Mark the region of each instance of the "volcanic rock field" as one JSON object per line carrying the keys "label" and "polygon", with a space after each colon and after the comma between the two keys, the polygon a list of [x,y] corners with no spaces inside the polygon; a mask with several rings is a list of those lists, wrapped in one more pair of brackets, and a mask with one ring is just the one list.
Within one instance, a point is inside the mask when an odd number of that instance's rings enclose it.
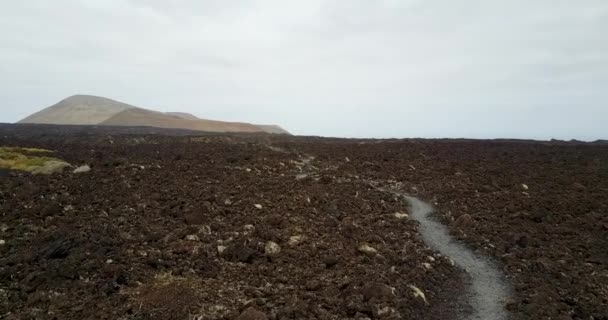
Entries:
{"label": "volcanic rock field", "polygon": [[42,174],[0,169],[0,319],[458,319],[483,318],[475,301],[476,271],[464,268],[462,262],[431,244],[421,231],[426,225],[414,216],[412,204],[403,195],[414,197],[433,207],[429,219],[446,227],[446,237],[492,267],[505,289],[493,311],[502,319],[608,319],[608,144],[561,142],[402,139],[398,140],[358,140],[259,134],[206,134],[169,129],[27,125],[0,125],[0,146],[51,150],[53,158],[72,164],[58,173]]}

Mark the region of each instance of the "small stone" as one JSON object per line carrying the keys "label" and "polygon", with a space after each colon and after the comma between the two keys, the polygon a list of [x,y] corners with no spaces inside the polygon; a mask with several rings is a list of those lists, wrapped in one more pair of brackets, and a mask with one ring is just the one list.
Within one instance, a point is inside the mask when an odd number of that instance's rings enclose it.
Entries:
{"label": "small stone", "polygon": [[301,243],[304,239],[303,236],[299,235],[294,235],[289,238],[288,243],[289,246],[294,247]]}
{"label": "small stone", "polygon": [[367,315],[360,312],[357,312],[354,317],[355,320],[371,320],[371,318],[367,316]]}
{"label": "small stone", "polygon": [[260,209],[262,209],[264,207],[260,204],[254,204],[255,208]]}
{"label": "small stone", "polygon": [[572,185],[575,190],[582,191],[586,189],[586,188],[583,184],[576,182]]}
{"label": "small stone", "polygon": [[306,290],[311,291],[316,291],[320,289],[321,288],[321,284],[319,281],[315,280],[310,280],[312,281],[308,281],[305,285]]}
{"label": "small stone", "polygon": [[394,217],[398,219],[405,219],[409,217],[409,215],[407,213],[397,212],[395,214],[394,212]]}
{"label": "small stone", "polygon": [[377,304],[372,306],[372,315],[373,313],[375,319],[386,318],[391,317],[388,319],[401,319],[399,314],[395,309],[385,305],[377,305]]}
{"label": "small stone", "polygon": [[218,252],[220,256],[227,260],[232,261],[247,263],[252,263],[254,259],[258,258],[261,254],[256,250],[250,247],[241,241],[237,243],[225,246],[218,246]]}
{"label": "small stone", "polygon": [[472,223],[472,219],[470,215],[468,214],[464,214],[462,215],[456,219],[455,224],[457,227],[461,228],[465,228],[469,227]]}
{"label": "small stone", "polygon": [[113,262],[113,260],[111,259],[107,259],[106,262],[106,264],[112,264]]}
{"label": "small stone", "polygon": [[326,266],[326,268],[330,268],[337,264],[338,264],[339,261],[337,257],[335,256],[325,256],[322,261]]}
{"label": "small stone", "polygon": [[423,300],[427,305],[429,304],[424,293],[420,289],[415,286],[411,285],[409,285],[409,288],[412,289],[413,293],[413,295],[415,298],[419,298]]}
{"label": "small stone", "polygon": [[530,188],[525,184],[523,184],[521,185],[524,190],[528,190]]}
{"label": "small stone", "polygon": [[198,212],[190,212],[185,215],[184,218],[185,223],[189,225],[197,225],[202,224],[207,220],[204,215]]}
{"label": "small stone", "polygon": [[41,209],[39,213],[41,217],[46,217],[53,216],[61,214],[62,211],[63,213],[63,207],[57,203],[52,203],[48,205],[47,205]]}
{"label": "small stone", "polygon": [[389,301],[396,297],[394,288],[382,283],[372,282],[368,282],[363,286],[362,291],[363,296],[365,301],[368,301],[372,299],[379,301]]}
{"label": "small stone", "polygon": [[350,159],[348,157],[345,157],[345,162],[348,162],[346,163],[350,162]]}
{"label": "small stone", "polygon": [[245,231],[244,233],[245,235],[250,234],[254,231],[255,231],[255,226],[250,224],[248,224],[243,227]]}
{"label": "small stone", "polygon": [[265,245],[265,253],[270,256],[277,255],[281,250],[280,246],[276,243],[272,241],[268,241]]}
{"label": "small stone", "polygon": [[185,238],[185,240],[192,241],[200,241],[200,239],[197,235],[193,234],[191,235],[187,235]]}
{"label": "small stone", "polygon": [[377,249],[374,248],[364,243],[365,244],[361,244],[358,248],[358,251],[369,255],[374,255],[377,253]]}
{"label": "small stone", "polygon": [[6,243],[6,241],[2,239],[0,239],[0,245],[5,245]]}
{"label": "small stone", "polygon": [[264,312],[259,311],[252,307],[249,307],[240,314],[235,320],[268,320],[268,318]]}
{"label": "small stone", "polygon": [[76,168],[76,169],[72,172],[77,174],[80,173],[86,173],[91,171],[91,170],[90,166],[86,165],[84,165]]}
{"label": "small stone", "polygon": [[422,265],[426,270],[430,270],[432,267],[430,263],[422,263]]}

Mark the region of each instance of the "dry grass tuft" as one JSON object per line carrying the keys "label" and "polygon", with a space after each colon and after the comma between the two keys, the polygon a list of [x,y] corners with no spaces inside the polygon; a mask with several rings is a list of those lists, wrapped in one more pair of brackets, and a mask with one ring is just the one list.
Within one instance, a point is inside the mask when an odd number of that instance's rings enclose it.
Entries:
{"label": "dry grass tuft", "polygon": [[6,147],[0,147],[0,169],[19,170],[29,172],[34,172],[44,167],[49,163],[66,163],[59,159],[46,156],[41,156],[38,154],[48,154],[54,151],[44,149],[32,148]]}

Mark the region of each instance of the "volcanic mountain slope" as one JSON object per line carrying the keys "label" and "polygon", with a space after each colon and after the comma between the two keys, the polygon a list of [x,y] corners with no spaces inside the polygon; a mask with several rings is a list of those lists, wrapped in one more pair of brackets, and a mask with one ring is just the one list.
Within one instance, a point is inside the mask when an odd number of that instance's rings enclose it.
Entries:
{"label": "volcanic mountain slope", "polygon": [[19,122],[24,123],[57,124],[84,125],[96,125],[127,109],[135,108],[137,107],[102,97],[83,95],[74,95],[63,100],[54,105],[42,110],[27,117]]}
{"label": "volcanic mountain slope", "polygon": [[226,122],[201,119],[195,120],[185,119],[181,117],[138,108],[124,110],[103,122],[99,125],[120,126],[148,126],[162,128],[174,128],[214,132],[265,132],[262,128],[246,123]]}
{"label": "volcanic mountain slope", "polygon": [[264,132],[276,134],[290,134],[289,132],[277,125],[255,125],[260,128],[261,128]]}
{"label": "volcanic mountain slope", "polygon": [[201,119],[189,113],[179,112],[167,112],[164,114],[175,116],[183,119],[194,120],[198,120]]}
{"label": "volcanic mountain slope", "polygon": [[22,123],[85,125],[138,126],[145,126],[163,128],[185,129],[212,132],[260,132],[284,134],[290,134],[285,130],[275,125],[257,125],[246,123],[220,121],[201,119],[189,113],[177,112],[171,112],[165,113],[141,108],[106,98],[87,95],[76,95],[65,99],[54,105],[31,115],[19,122]]}

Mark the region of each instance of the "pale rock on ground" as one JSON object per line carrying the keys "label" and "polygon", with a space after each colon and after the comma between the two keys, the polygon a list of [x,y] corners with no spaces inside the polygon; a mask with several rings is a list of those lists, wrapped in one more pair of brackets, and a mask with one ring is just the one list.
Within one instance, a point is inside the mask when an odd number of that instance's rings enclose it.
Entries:
{"label": "pale rock on ground", "polygon": [[377,249],[374,248],[364,243],[359,246],[358,249],[361,252],[369,255],[373,255],[377,253]]}
{"label": "pale rock on ground", "polygon": [[272,241],[268,241],[265,245],[265,253],[270,256],[277,255],[281,250],[280,246],[276,243]]}
{"label": "pale rock on ground", "polygon": [[77,173],[75,174],[82,173],[86,173],[90,171],[92,171],[91,170],[90,166],[86,165],[82,165],[84,166],[80,166],[73,171],[73,173]]}
{"label": "pale rock on ground", "polygon": [[394,212],[394,217],[398,219],[404,219],[409,217],[409,215],[407,213],[397,212],[395,214]]}

